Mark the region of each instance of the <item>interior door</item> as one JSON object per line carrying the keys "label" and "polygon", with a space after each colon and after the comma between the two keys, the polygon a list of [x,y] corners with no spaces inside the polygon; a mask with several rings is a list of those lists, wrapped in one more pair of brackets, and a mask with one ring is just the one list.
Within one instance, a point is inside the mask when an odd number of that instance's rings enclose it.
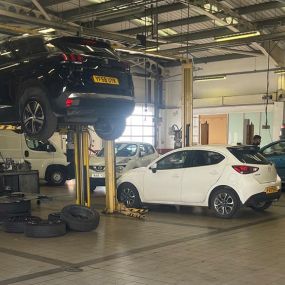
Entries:
{"label": "interior door", "polygon": [[209,190],[217,181],[220,177],[224,169],[226,164],[226,160],[224,156],[218,152],[201,150],[194,150],[189,152],[189,156],[187,160],[189,161],[188,167],[185,168],[182,179],[182,192],[181,196],[182,202],[192,204],[199,203],[203,202],[206,198]]}
{"label": "interior door", "polygon": [[166,156],[162,158],[157,162],[156,166],[156,170],[148,169],[145,175],[144,180],[144,202],[161,203],[168,203],[173,204],[181,202],[181,185],[187,153],[186,151],[177,151]]}

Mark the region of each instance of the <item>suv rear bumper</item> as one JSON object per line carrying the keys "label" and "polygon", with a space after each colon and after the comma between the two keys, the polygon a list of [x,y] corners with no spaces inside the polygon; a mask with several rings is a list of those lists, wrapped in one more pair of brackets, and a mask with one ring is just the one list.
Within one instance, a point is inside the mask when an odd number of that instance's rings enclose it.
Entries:
{"label": "suv rear bumper", "polygon": [[256,203],[263,202],[278,201],[281,196],[281,189],[279,189],[279,191],[274,193],[268,194],[267,194],[264,192],[259,193],[251,196],[244,204],[247,206],[255,205]]}
{"label": "suv rear bumper", "polygon": [[[65,103],[64,101],[65,115],[65,122],[75,122],[94,123],[99,118],[126,118],[131,115],[134,109],[135,105],[134,97],[119,95],[100,94],[90,93],[71,93],[67,98],[72,99],[72,103],[70,107],[65,107]],[[63,103],[61,101],[61,106]]]}

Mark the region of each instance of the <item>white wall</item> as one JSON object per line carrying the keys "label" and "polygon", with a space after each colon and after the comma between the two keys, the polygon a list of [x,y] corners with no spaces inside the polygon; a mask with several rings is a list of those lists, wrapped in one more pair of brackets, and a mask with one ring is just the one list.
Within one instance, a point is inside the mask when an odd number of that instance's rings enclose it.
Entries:
{"label": "white wall", "polygon": [[[283,102],[273,102],[268,106],[270,130],[265,130],[261,128],[264,123],[264,118],[265,106],[260,104],[262,101],[262,95],[266,94],[267,84],[266,79],[267,73],[258,73],[227,76],[226,80],[202,82],[194,82],[193,88],[194,104],[194,115],[213,114],[233,114],[233,117],[248,118],[260,118],[255,123],[255,133],[260,134],[264,137],[263,143],[278,139],[283,116]],[[169,127],[174,124],[181,126],[181,94],[182,90],[181,67],[176,67],[168,69],[168,75],[164,81],[164,103],[165,109],[161,111],[162,123],[161,134],[160,138],[161,148],[173,148],[173,138],[169,136],[167,131]],[[267,59],[264,55],[259,57],[195,65],[194,68],[194,76],[201,76],[219,74],[225,74],[235,72],[267,69]],[[278,87],[278,75],[273,72],[269,72],[269,94],[275,93],[280,85],[280,79]],[[243,130],[240,130],[240,135],[236,129],[236,135],[229,124],[229,143],[233,143],[244,140],[242,139]],[[222,106],[222,102],[231,102],[231,105],[239,105],[237,106]],[[270,61],[270,69],[275,67]],[[248,102],[249,106],[243,106],[244,102]],[[195,106],[206,106],[203,108],[195,108]],[[243,127],[243,120],[240,121],[241,127]],[[206,107],[212,105],[213,108]]]}

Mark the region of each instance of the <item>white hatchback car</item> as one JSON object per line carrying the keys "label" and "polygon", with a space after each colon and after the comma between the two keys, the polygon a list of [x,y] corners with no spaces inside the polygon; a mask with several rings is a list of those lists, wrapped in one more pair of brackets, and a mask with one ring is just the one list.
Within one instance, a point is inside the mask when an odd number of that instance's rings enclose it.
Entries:
{"label": "white hatchback car", "polygon": [[[119,142],[115,144],[116,166],[116,176],[118,177],[129,170],[132,169],[149,165],[149,164],[159,156],[156,150],[151,144],[139,142]],[[97,156],[90,157],[90,174],[90,184],[92,189],[98,186],[105,186],[105,166],[104,149],[102,149]]]}
{"label": "white hatchback car", "polygon": [[275,166],[258,153],[255,147],[249,146],[194,146],[174,150],[157,159],[152,163],[146,167],[134,169],[123,175],[118,179],[118,186],[117,190],[118,200],[123,203],[128,207],[138,207],[143,203],[168,204],[202,206],[210,207],[218,217],[229,218],[233,216],[241,205],[245,205],[259,211],[264,210],[271,205],[272,201],[279,199],[281,194],[281,181],[276,171]]}

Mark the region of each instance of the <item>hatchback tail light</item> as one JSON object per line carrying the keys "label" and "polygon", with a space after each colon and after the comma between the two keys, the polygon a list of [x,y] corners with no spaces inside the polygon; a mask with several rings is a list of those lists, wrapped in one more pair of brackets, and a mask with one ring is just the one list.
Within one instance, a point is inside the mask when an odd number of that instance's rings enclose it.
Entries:
{"label": "hatchback tail light", "polygon": [[232,166],[234,170],[241,174],[250,174],[258,171],[259,169],[258,167],[254,167],[245,165],[236,165]]}
{"label": "hatchback tail light", "polygon": [[61,56],[64,62],[82,63],[83,61],[83,56],[79,54],[73,54],[75,53],[67,54],[63,53],[62,55],[61,53]]}

